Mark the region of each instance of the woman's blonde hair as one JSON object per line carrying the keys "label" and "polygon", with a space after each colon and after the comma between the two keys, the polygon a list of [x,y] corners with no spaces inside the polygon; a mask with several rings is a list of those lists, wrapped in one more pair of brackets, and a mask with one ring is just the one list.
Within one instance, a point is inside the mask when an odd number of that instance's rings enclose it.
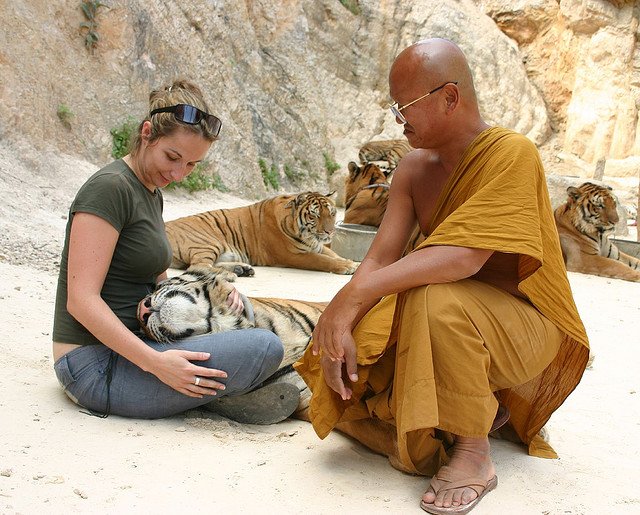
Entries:
{"label": "woman's blonde hair", "polygon": [[151,134],[147,142],[151,143],[162,137],[171,135],[176,129],[181,128],[199,135],[211,142],[215,140],[217,135],[213,133],[210,126],[204,120],[196,125],[181,123],[171,112],[158,113],[151,117],[150,113],[156,109],[173,106],[179,104],[188,104],[208,113],[209,109],[204,99],[204,95],[198,86],[184,79],[177,79],[172,84],[161,89],[152,91],[149,96],[149,114],[141,122],[135,135],[130,143],[130,152],[133,156],[138,152],[142,144],[141,130],[145,121],[151,121]]}

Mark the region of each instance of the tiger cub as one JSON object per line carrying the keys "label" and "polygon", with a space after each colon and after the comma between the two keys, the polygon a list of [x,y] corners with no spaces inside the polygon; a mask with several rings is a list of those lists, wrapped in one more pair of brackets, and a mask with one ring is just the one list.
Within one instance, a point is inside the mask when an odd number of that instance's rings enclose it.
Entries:
{"label": "tiger cub", "polygon": [[344,222],[346,223],[367,225],[379,227],[385,212],[388,200],[390,187],[385,175],[375,163],[369,163],[359,166],[353,161],[348,164],[349,173],[345,182],[345,196],[346,200]]}
{"label": "tiger cub", "polygon": [[303,412],[308,406],[311,394],[303,380],[291,366],[303,355],[310,340],[314,327],[327,303],[275,298],[250,298],[242,296],[245,307],[244,313],[238,315],[227,305],[226,300],[233,287],[211,268],[191,268],[187,272],[159,283],[155,290],[139,303],[138,318],[141,327],[150,338],[160,342],[169,343],[186,337],[253,327],[266,329],[275,333],[283,343],[285,351],[280,368],[269,381],[287,382],[297,386],[301,394],[297,412],[298,418],[304,418]]}
{"label": "tiger cub", "polygon": [[358,155],[359,159],[362,164],[385,161],[387,163],[387,167],[385,171],[385,175],[389,176],[396,168],[401,158],[413,149],[405,139],[393,139],[391,140],[373,140],[368,142],[361,147]]}
{"label": "tiger cub", "polygon": [[640,282],[640,260],[619,251],[610,239],[615,230],[615,225],[619,219],[616,200],[610,187],[596,185],[587,181],[578,187],[567,187],[568,201],[556,209],[554,215],[567,270],[577,272]]}
{"label": "tiger cub", "polygon": [[234,281],[237,276],[253,276],[254,272],[252,265],[296,268],[344,274],[353,274],[358,266],[356,262],[341,257],[327,247],[334,235],[336,208],[330,196],[314,192],[305,192],[295,195],[281,195],[242,207],[209,211],[167,222],[165,227],[173,252],[172,267],[185,268],[192,266],[208,266],[223,274],[226,279]]}

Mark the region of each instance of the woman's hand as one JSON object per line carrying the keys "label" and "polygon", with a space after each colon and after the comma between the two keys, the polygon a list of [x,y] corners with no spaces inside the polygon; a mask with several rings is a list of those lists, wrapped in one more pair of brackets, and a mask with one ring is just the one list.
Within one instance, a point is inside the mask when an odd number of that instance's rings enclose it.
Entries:
{"label": "woman's hand", "polygon": [[227,298],[227,304],[231,309],[234,314],[239,315],[243,313],[245,308],[240,294],[235,287],[231,286],[232,289]]}
{"label": "woman's hand", "polygon": [[202,361],[210,358],[210,353],[181,350],[168,350],[158,353],[153,365],[153,369],[149,371],[158,377],[161,381],[180,393],[192,397],[201,398],[205,395],[215,396],[218,390],[224,390],[226,386],[213,378],[227,378],[227,373],[221,370],[199,366],[190,361]]}

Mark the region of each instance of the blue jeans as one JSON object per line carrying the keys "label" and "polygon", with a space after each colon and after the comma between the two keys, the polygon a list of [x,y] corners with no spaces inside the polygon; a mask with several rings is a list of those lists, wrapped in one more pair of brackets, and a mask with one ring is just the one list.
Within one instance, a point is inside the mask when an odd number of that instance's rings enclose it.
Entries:
{"label": "blue jeans", "polygon": [[66,394],[76,403],[95,412],[108,413],[128,417],[152,419],[170,416],[208,403],[220,397],[239,395],[253,390],[278,369],[284,354],[282,343],[274,333],[261,329],[247,329],[191,337],[171,344],[164,344],[144,339],[146,344],[159,351],[178,349],[211,353],[208,360],[195,362],[200,366],[219,369],[227,372],[227,379],[215,378],[226,385],[226,390],[218,390],[215,397],[194,398],[180,393],[162,382],[154,375],[145,371],[103,345],[88,345],[73,350],[56,361],[54,368],[56,375]]}

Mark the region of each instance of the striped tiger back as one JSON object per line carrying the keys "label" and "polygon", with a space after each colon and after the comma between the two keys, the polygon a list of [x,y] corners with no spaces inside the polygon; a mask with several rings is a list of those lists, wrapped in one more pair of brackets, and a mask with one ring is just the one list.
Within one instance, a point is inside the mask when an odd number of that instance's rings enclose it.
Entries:
{"label": "striped tiger back", "polygon": [[381,165],[387,176],[391,174],[397,166],[400,160],[405,155],[413,149],[405,139],[393,139],[389,140],[373,140],[366,143],[360,148],[358,156],[360,163],[364,164],[373,162],[380,165],[380,162],[386,162],[386,167]]}

